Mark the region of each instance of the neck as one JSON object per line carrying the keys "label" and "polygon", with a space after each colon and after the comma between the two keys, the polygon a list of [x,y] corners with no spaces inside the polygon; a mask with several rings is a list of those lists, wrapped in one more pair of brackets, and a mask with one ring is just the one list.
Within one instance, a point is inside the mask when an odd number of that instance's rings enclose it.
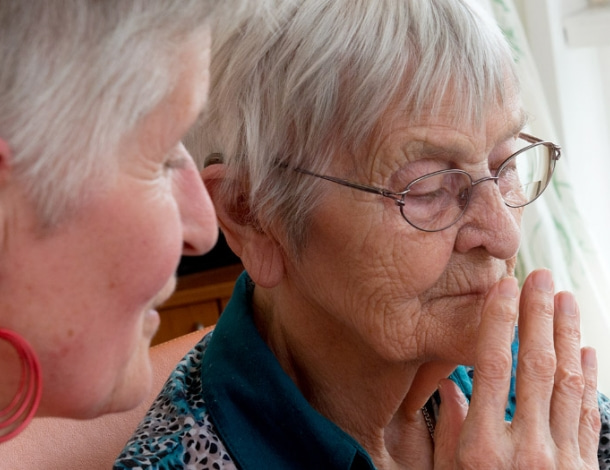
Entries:
{"label": "neck", "polygon": [[436,389],[439,379],[449,376],[456,364],[438,363],[423,363],[416,358],[393,361],[383,358],[342,324],[334,322],[323,312],[319,315],[309,310],[299,311],[293,299],[289,308],[283,308],[277,299],[270,301],[269,293],[257,287],[254,292],[255,322],[260,334],[274,353],[285,372],[292,378],[312,407],[356,439],[370,454],[378,468],[404,468],[408,461],[410,467],[418,455],[419,468],[428,468],[432,461],[432,441],[421,410]]}

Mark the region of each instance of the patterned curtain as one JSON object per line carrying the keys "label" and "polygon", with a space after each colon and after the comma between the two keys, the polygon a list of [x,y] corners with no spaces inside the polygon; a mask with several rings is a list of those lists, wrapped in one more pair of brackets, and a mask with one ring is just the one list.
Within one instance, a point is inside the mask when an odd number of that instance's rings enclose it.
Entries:
{"label": "patterned curtain", "polygon": [[[610,276],[598,259],[588,232],[577,210],[570,181],[566,158],[559,161],[551,184],[542,197],[524,211],[522,239],[516,276],[522,281],[526,274],[538,267],[548,267],[553,271],[557,290],[569,290],[575,293],[581,310],[581,329],[584,343],[596,348],[599,362],[599,374],[598,389],[606,394],[610,393],[610,340]],[[541,81],[531,54],[523,27],[513,0],[478,0],[495,18],[512,46],[520,78],[525,107],[530,115],[529,132],[538,137],[556,142],[556,134],[549,109],[545,99]]]}

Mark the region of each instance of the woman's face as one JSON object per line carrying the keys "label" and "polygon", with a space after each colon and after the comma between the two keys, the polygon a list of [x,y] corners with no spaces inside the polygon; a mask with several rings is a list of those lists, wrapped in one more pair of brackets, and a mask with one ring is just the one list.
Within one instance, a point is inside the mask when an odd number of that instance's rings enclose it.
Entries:
{"label": "woman's face", "polygon": [[[498,279],[512,274],[520,239],[520,209],[510,209],[503,203],[497,185],[488,181],[475,186],[468,210],[456,224],[441,232],[427,233],[410,226],[402,217],[393,200],[326,182],[325,198],[314,214],[310,237],[299,264],[289,265],[290,275],[298,279],[293,284],[311,311],[321,313],[314,321],[334,323],[343,338],[350,338],[362,349],[366,345],[388,360],[438,360],[468,364],[472,359],[481,308],[486,292]],[[442,116],[411,122],[401,119],[387,119],[382,127],[385,131],[355,161],[368,162],[354,174],[351,156],[347,157],[327,173],[351,180],[399,191],[418,176],[442,169],[458,168],[469,172],[475,180],[487,175],[518,148],[517,135],[524,125],[522,109],[516,93],[508,88],[504,103],[488,111],[481,127],[464,124],[453,125],[451,119]],[[449,99],[443,110],[446,116],[459,111]]]}
{"label": "woman's face", "polygon": [[192,158],[180,142],[203,108],[207,96],[209,51],[202,55],[204,43],[185,50],[173,92],[125,138],[116,154],[107,155],[108,164],[115,168],[96,192],[86,199],[77,212],[51,231],[42,232],[37,228],[33,208],[23,199],[14,219],[18,228],[7,251],[10,261],[2,264],[9,267],[0,283],[5,305],[12,306],[12,327],[30,341],[40,358],[43,372],[43,397],[39,413],[83,417],[132,408],[146,396],[151,380],[148,346],[159,325],[159,317],[154,309],[170,296],[175,286],[175,271],[181,254],[200,254],[212,249],[218,234],[214,210]]}

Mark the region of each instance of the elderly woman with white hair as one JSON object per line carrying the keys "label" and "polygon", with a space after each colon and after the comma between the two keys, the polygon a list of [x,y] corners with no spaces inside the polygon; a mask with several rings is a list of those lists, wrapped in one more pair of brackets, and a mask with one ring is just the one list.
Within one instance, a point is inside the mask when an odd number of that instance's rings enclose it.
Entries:
{"label": "elderly woman with white hair", "polygon": [[148,348],[160,322],[155,308],[170,296],[175,286],[175,272],[181,255],[201,254],[212,248],[219,232],[213,207],[195,164],[180,141],[198,119],[208,97],[211,22],[221,2],[213,0],[50,1],[42,0],[3,0],[0,4],[0,46],[3,54],[0,70],[0,372],[0,443],[17,435],[35,415],[86,418],[133,408],[148,395],[152,379]]}
{"label": "elderly woman with white hair", "polygon": [[[217,325],[181,362],[117,461],[115,468],[365,469],[542,468],[575,469],[608,468],[608,400],[596,394],[596,353],[579,345],[579,311],[572,293],[555,291],[551,272],[542,268],[530,274],[520,290],[513,274],[519,244],[522,209],[544,193],[560,155],[559,146],[526,133],[527,110],[523,107],[509,46],[495,24],[466,0],[294,0],[269,0],[257,15],[214,39],[209,120],[199,135],[200,150],[209,156],[204,174],[225,238],[246,269]],[[605,428],[600,439],[600,409]]]}

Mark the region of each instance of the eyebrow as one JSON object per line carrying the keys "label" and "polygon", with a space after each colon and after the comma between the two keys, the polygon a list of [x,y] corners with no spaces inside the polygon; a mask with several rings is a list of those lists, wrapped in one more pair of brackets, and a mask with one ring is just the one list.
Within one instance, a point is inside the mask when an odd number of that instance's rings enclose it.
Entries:
{"label": "eyebrow", "polygon": [[509,132],[508,131],[500,141],[501,142],[506,140],[512,137],[516,136],[523,131],[527,124],[529,119],[528,113],[521,107],[520,113],[520,117],[516,125],[511,128]]}
{"label": "eyebrow", "polygon": [[[419,141],[422,147],[417,150],[418,158],[428,158],[432,159],[441,157],[445,160],[460,160],[469,156],[471,153],[458,145],[447,146],[444,144],[429,140]],[[529,117],[525,110],[521,109],[519,114],[519,118],[514,125],[510,127],[508,131],[501,135],[499,139],[495,142],[495,146],[517,136],[522,132],[526,125]]]}

